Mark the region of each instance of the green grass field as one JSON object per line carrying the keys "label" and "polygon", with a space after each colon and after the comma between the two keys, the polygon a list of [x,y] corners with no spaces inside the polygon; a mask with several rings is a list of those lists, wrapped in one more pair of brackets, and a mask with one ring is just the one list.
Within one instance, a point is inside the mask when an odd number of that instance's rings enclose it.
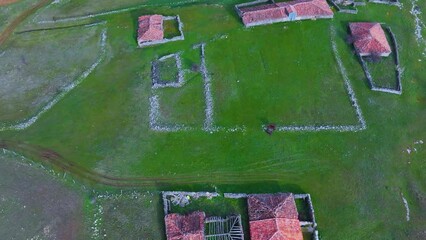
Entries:
{"label": "green grass field", "polygon": [[[396,63],[395,65],[396,59],[396,50],[392,44],[391,46],[392,50],[391,56],[381,58],[379,61],[374,61],[373,59],[365,58],[367,67],[371,74],[373,79],[374,85],[381,88],[397,89],[397,82]],[[391,38],[387,32],[388,42],[391,44]]]}
{"label": "green grass field", "polygon": [[[330,21],[313,21],[293,24],[278,24],[250,29],[239,29],[227,35],[226,39],[217,41],[207,45],[207,61],[214,81],[213,85],[217,108],[217,124],[221,126],[245,125],[255,129],[263,124],[274,123],[281,125],[328,125],[339,124],[348,125],[357,123],[355,112],[352,107],[331,48]],[[259,36],[266,40],[261,42]]]}
{"label": "green grass field", "polygon": [[34,164],[28,160],[7,152],[2,151],[0,155],[0,223],[0,230],[1,238],[8,239],[86,239],[91,235],[89,227],[86,223],[83,210],[83,202],[87,193],[84,193],[79,186],[67,183],[70,179],[65,179],[61,176],[50,174],[41,168],[39,164]]}
{"label": "green grass field", "polygon": [[29,8],[34,5],[35,5],[36,1],[28,0],[23,0],[12,4],[5,5],[0,7],[0,32],[3,31],[7,24],[20,14],[23,11]]}
{"label": "green grass field", "polygon": [[39,111],[68,86],[74,82],[93,64],[97,61],[101,54],[100,44],[102,26],[84,27],[85,26],[56,30],[52,30],[29,32],[17,34],[4,46],[0,47],[2,54],[0,61],[0,77],[2,80],[2,87],[0,91],[2,107],[0,110],[0,119],[1,125],[9,124],[22,121],[34,115]]}
{"label": "green grass field", "polygon": [[[190,190],[230,192],[280,192],[311,193],[321,239],[424,239],[426,219],[426,149],[426,145],[414,143],[426,139],[426,59],[421,54],[424,48],[416,42],[410,1],[403,0],[404,8],[374,4],[359,8],[359,15],[335,14],[334,20],[324,20],[284,23],[245,29],[233,9],[233,3],[242,1],[217,1],[213,4],[201,1],[180,3],[168,0],[141,2],[148,6],[130,11],[67,22],[38,24],[38,20],[50,20],[81,16],[138,5],[136,1],[94,1],[81,0],[50,5],[38,11],[19,26],[19,30],[106,21],[107,37],[106,57],[84,81],[24,131],[0,131],[1,145],[60,172],[66,171],[89,188],[118,193],[122,188],[140,191],[153,190]],[[353,21],[382,21],[392,28],[401,46],[401,64],[404,69],[402,96],[371,91],[352,48],[343,41],[348,33],[347,24]],[[185,40],[147,48],[138,49],[135,38],[137,16],[150,13],[179,15],[184,24]],[[357,132],[276,132],[269,136],[260,128],[262,124],[273,122],[280,125],[357,124],[357,120],[331,47],[331,39],[334,39],[367,124],[366,130]],[[187,83],[179,88],[151,89],[151,62],[159,57],[181,51]],[[211,133],[202,130],[205,115],[204,88],[202,75],[190,69],[200,67],[200,51],[192,46],[206,42],[206,63],[211,77],[215,125],[225,127],[246,126],[246,131],[238,132],[219,131]],[[154,132],[149,127],[150,97],[158,93],[161,105],[161,124],[184,124],[195,128],[191,131],[171,132]],[[35,54],[43,44],[40,38],[22,54],[30,58],[47,58],[48,51]],[[406,222],[406,213],[401,194],[407,199],[410,209],[410,221]],[[152,229],[162,229],[162,216],[156,216]],[[42,148],[57,153],[60,157],[47,157],[40,153]],[[19,35],[15,34],[1,48],[7,51]],[[77,55],[68,57],[69,61],[84,65]],[[84,210],[89,216],[96,207],[88,204]],[[19,108],[10,108],[10,115],[20,116]],[[128,225],[110,221],[111,229]],[[24,75],[35,76],[40,72],[35,70]],[[138,219],[126,211],[129,219]],[[0,106],[6,104],[0,95]],[[329,29],[335,29],[336,35],[332,35]],[[51,70],[57,75],[63,71]],[[425,2],[418,2],[425,9]]]}
{"label": "green grass field", "polygon": [[102,197],[97,196],[95,206],[96,210],[102,209],[100,214],[93,221],[98,221],[96,226],[92,225],[94,228],[99,230],[98,234],[93,234],[91,239],[121,239],[124,237],[128,239],[162,239],[164,230],[162,222],[163,220],[163,216],[162,204],[160,200],[160,195],[156,193],[143,193],[127,192],[120,195],[101,195]]}

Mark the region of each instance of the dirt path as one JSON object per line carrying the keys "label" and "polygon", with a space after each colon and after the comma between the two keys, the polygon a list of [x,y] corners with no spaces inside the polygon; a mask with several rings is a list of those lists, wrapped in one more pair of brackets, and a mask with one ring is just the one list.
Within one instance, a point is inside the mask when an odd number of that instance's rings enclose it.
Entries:
{"label": "dirt path", "polygon": [[2,6],[17,2],[18,1],[20,0],[0,0],[0,6]]}
{"label": "dirt path", "polygon": [[[53,0],[40,0],[37,4],[21,13],[18,17],[13,20],[0,34],[0,45],[2,45],[10,36],[19,25],[21,23],[29,16],[36,12],[36,11],[50,2]],[[0,0],[5,2],[12,1],[10,0]]]}
{"label": "dirt path", "polygon": [[250,174],[234,174],[224,173],[216,174],[212,173],[203,177],[195,176],[180,175],[171,177],[116,177],[103,174],[87,169],[68,160],[56,152],[39,146],[22,143],[7,141],[0,141],[0,149],[7,149],[24,155],[29,158],[46,164],[53,165],[54,168],[59,168],[59,170],[70,173],[83,180],[104,185],[118,187],[132,187],[155,186],[162,186],[176,184],[186,184],[207,183],[211,182],[223,184],[232,183],[232,184],[241,183],[254,182],[259,179],[263,181],[271,181],[280,179],[280,174],[258,174],[254,175]]}

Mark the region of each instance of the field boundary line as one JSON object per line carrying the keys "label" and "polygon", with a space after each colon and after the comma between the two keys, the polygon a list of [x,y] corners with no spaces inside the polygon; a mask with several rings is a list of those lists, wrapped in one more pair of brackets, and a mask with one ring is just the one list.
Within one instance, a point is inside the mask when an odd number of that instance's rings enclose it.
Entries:
{"label": "field boundary line", "polygon": [[33,32],[44,31],[59,30],[71,28],[82,27],[89,27],[106,24],[106,21],[97,21],[99,22],[87,23],[72,25],[64,26],[47,28],[29,29],[24,30],[15,32],[15,34],[21,34]]}
{"label": "field boundary line", "polygon": [[159,132],[173,132],[186,131],[193,130],[193,128],[188,126],[175,124],[173,125],[169,125],[159,124],[158,121],[160,117],[160,107],[159,96],[155,94],[154,94],[149,98],[150,106],[149,118],[150,120],[149,124],[151,130]]}
{"label": "field boundary line", "polygon": [[[160,110],[160,99],[159,95],[155,93],[155,90],[168,87],[177,88],[183,87],[186,82],[184,74],[186,72],[182,68],[181,52],[179,52],[163,56],[152,62],[152,66],[151,71],[154,73],[150,76],[153,83],[151,96],[149,99],[150,106],[149,115],[149,125],[151,130],[161,132],[172,132],[189,131],[200,130],[211,133],[216,132],[226,132],[230,133],[235,132],[246,132],[246,126],[223,127],[214,125],[214,102],[212,90],[211,91],[212,86],[211,79],[208,70],[205,55],[205,49],[206,43],[201,43],[193,46],[193,49],[200,48],[200,69],[199,71],[202,77],[203,81],[205,107],[204,112],[205,116],[203,126],[199,128],[195,127],[187,126],[183,124],[160,124],[159,119],[161,115]],[[158,61],[162,61],[174,57],[176,61],[176,66],[178,70],[178,81],[173,83],[161,84],[156,83],[156,80],[158,73],[156,62]]]}
{"label": "field boundary line", "polygon": [[[147,7],[151,7],[164,6],[164,4],[140,4],[142,5],[138,5],[130,7],[113,10],[100,12],[91,14],[69,17],[59,18],[55,20],[41,20],[35,23],[41,24],[44,24],[59,23],[76,21],[89,19],[92,18],[108,15],[123,13],[130,11],[136,10]],[[194,3],[199,2],[196,0],[190,0],[184,1],[186,0],[182,1],[177,1],[170,4],[167,6],[178,6],[178,5]],[[49,7],[53,4],[51,4],[47,7]]]}
{"label": "field boundary line", "polygon": [[205,131],[212,131],[214,122],[213,118],[214,114],[214,107],[213,96],[211,90],[211,81],[207,67],[206,63],[205,54],[205,43],[201,43],[200,47],[201,55],[201,63],[200,70],[203,77],[204,85],[204,91],[206,107],[205,110],[205,118],[204,127],[203,127]]}
{"label": "field boundary line", "polygon": [[406,210],[406,221],[409,222],[410,220],[410,211],[407,199],[406,199],[402,193],[401,194],[401,195],[404,206]]}
{"label": "field boundary line", "polygon": [[0,131],[15,130],[23,130],[27,128],[33,124],[45,113],[49,110],[68,94],[72,90],[84,81],[104,59],[106,55],[107,30],[103,28],[101,35],[100,54],[97,60],[74,81],[69,84],[63,88],[61,92],[45,105],[41,109],[41,110],[26,120],[24,120],[15,124],[3,124],[3,126],[0,125]]}
{"label": "field boundary line", "polygon": [[400,65],[399,54],[399,46],[397,42],[396,38],[390,27],[386,27],[386,30],[390,37],[391,38],[394,50],[392,54],[394,54],[395,58],[394,65],[395,63],[395,71],[396,85],[395,89],[384,87],[378,86],[375,82],[366,62],[367,61],[363,59],[365,58],[358,53],[356,53],[356,54],[360,62],[363,69],[363,71],[366,77],[371,90],[374,91],[394,94],[401,95],[402,93],[402,83],[401,78],[402,80],[403,67],[402,69]]}
{"label": "field boundary line", "polygon": [[422,31],[426,30],[426,24],[422,21],[420,17],[422,14],[422,12],[417,4],[418,0],[410,0],[412,7],[410,11],[411,14],[414,18],[415,28],[414,32],[416,39],[417,42],[419,46],[423,45],[422,54],[423,57],[426,57],[426,40],[423,36]]}
{"label": "field boundary line", "polygon": [[[291,126],[276,126],[276,130],[280,132],[288,131],[293,132],[313,132],[326,131],[349,132],[355,132],[365,130],[367,126],[366,122],[363,116],[361,108],[359,104],[352,86],[338,51],[336,41],[335,43],[336,33],[334,27],[330,27],[331,35],[331,41],[333,53],[343,79],[346,90],[350,101],[352,106],[355,110],[356,116],[358,120],[359,125],[313,125],[299,126],[295,125]],[[261,128],[266,129],[265,124]]]}
{"label": "field boundary line", "polygon": [[53,0],[42,0],[40,1],[30,8],[24,11],[13,20],[7,26],[0,34],[0,45],[2,45],[10,36],[17,27],[26,19],[31,15],[41,8],[45,6],[49,3],[48,2]]}

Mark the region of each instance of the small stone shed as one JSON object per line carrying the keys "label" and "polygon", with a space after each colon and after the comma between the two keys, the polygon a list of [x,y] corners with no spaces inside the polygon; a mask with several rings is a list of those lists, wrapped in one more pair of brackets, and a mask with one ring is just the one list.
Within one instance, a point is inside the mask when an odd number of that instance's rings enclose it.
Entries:
{"label": "small stone shed", "polygon": [[166,232],[167,240],[204,240],[204,223],[206,216],[204,212],[197,211],[187,215],[182,215],[173,213],[171,214],[167,214],[165,217]]}
{"label": "small stone shed", "polygon": [[137,39],[139,47],[140,45],[141,47],[143,43],[156,41],[163,40],[164,36],[163,21],[163,16],[159,15],[143,15],[145,16],[140,16],[138,19],[138,35]]}
{"label": "small stone shed", "polygon": [[303,240],[302,230],[298,218],[298,214],[293,194],[289,193],[282,193],[278,194],[258,194],[248,195],[248,205],[250,232],[251,240]]}
{"label": "small stone shed", "polygon": [[349,24],[350,31],[352,36],[354,40],[353,42],[355,49],[360,56],[365,56],[378,55],[384,57],[388,56],[392,52],[384,31],[379,23],[369,22],[355,22]]}

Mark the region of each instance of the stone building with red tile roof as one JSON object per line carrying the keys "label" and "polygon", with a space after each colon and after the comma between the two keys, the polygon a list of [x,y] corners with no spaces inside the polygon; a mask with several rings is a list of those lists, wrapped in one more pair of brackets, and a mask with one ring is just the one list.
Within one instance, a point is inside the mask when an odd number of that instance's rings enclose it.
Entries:
{"label": "stone building with red tile roof", "polygon": [[280,194],[256,194],[248,196],[248,209],[249,215],[250,235],[252,240],[303,240],[302,230],[298,218],[298,214],[293,194],[289,193],[282,193]]}
{"label": "stone building with red tile roof", "polygon": [[237,7],[237,10],[243,22],[246,27],[273,23],[278,22],[284,22],[288,21],[309,19],[326,18],[333,18],[333,13],[326,0],[296,0],[288,2],[270,3],[254,6]]}
{"label": "stone building with red tile roof", "polygon": [[138,35],[137,40],[140,47],[144,43],[158,41],[163,40],[164,36],[163,21],[163,16],[159,15],[145,15],[139,17],[138,20],[139,27],[138,28]]}
{"label": "stone building with red tile roof", "polygon": [[354,23],[350,23],[349,26],[352,36],[354,40],[353,44],[358,54],[362,56],[368,56],[372,55],[387,56],[392,52],[384,31],[379,23],[369,22],[356,22]]}
{"label": "stone building with red tile roof", "polygon": [[173,213],[165,215],[165,220],[166,232],[167,240],[204,240],[204,227],[205,213],[197,211],[187,215],[182,215]]}

